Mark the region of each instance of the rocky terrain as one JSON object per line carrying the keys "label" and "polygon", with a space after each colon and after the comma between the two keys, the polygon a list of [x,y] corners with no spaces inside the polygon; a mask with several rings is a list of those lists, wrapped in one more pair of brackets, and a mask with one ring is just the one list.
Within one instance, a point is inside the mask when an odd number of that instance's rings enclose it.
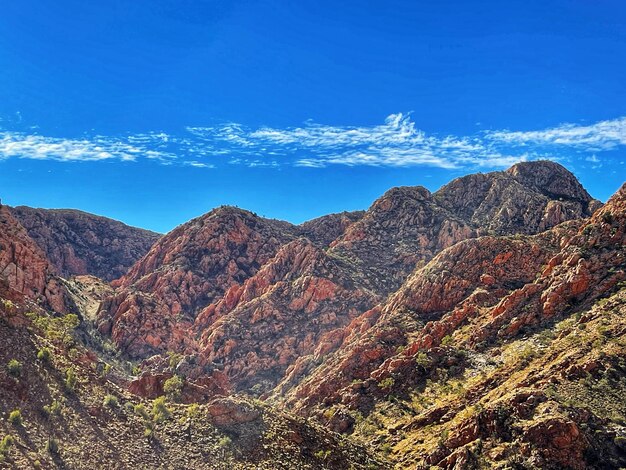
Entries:
{"label": "rocky terrain", "polygon": [[[14,216],[16,209],[2,208],[0,270],[3,274],[3,337],[13,338],[16,353],[34,379],[20,381],[7,370],[0,389],[4,414],[19,405],[35,429],[21,434],[6,420],[1,430],[18,440],[4,461],[17,466],[39,459],[42,465],[88,468],[91,456],[71,446],[72,437],[98,441],[99,452],[111,459],[110,467],[179,468],[179,451],[190,456],[188,468],[573,468],[618,468],[626,466],[626,416],[622,398],[626,390],[626,272],[626,185],[604,205],[592,198],[568,170],[552,162],[527,162],[501,172],[470,175],[455,180],[433,193],[422,187],[391,188],[366,211],[328,215],[297,226],[231,207],[220,207],[161,236],[131,267],[117,263],[121,276],[111,282],[89,269],[86,276],[61,252],[90,257],[83,239],[104,236],[120,241],[114,252],[140,254],[138,241],[150,238],[139,232],[125,238],[127,227],[73,232],[91,235],[53,237]],[[45,451],[50,433],[63,440],[32,403],[40,393],[63,403],[69,431],[64,457]],[[42,346],[54,351],[56,376],[36,356]],[[70,367],[82,378],[72,394],[62,387]],[[109,439],[123,434],[130,444],[120,449]],[[169,409],[169,419],[154,417],[162,405]]]}
{"label": "rocky terrain", "polygon": [[109,282],[123,275],[140,258],[145,255],[160,235],[150,231],[129,226],[117,221],[76,210],[62,210],[36,209],[23,206],[19,206],[11,209],[13,215],[27,231],[29,235],[44,252],[58,274],[64,277],[91,274]]}

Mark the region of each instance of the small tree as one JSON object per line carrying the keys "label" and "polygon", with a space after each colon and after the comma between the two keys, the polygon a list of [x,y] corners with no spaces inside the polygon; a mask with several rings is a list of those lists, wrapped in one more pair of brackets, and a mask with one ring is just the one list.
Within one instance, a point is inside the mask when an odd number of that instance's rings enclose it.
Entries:
{"label": "small tree", "polygon": [[7,367],[9,374],[15,377],[19,377],[21,375],[22,365],[19,361],[15,359],[12,359],[8,362]]}
{"label": "small tree", "polygon": [[134,413],[141,417],[145,420],[148,420],[150,416],[148,412],[143,404],[138,404],[134,406]]}
{"label": "small tree", "polygon": [[12,411],[9,415],[9,422],[15,426],[21,426],[23,422],[21,411],[18,409]]}
{"label": "small tree", "polygon": [[51,357],[51,353],[49,349],[50,348],[44,347],[39,350],[37,354],[37,359],[42,362],[46,362],[44,363],[50,362]]}
{"label": "small tree", "polygon": [[171,401],[176,401],[180,398],[182,391],[184,383],[180,376],[176,375],[165,381],[164,385],[163,390],[167,396]]}
{"label": "small tree", "polygon": [[67,368],[66,373],[65,386],[68,391],[74,391],[76,386],[77,380],[76,375],[73,368]]}
{"label": "small tree", "polygon": [[161,422],[165,420],[170,418],[171,412],[168,408],[166,404],[166,397],[162,396],[155,399],[153,403],[152,415],[155,422]]}
{"label": "small tree", "polygon": [[112,395],[108,394],[110,395],[106,395],[103,401],[103,405],[109,408],[116,408],[118,405],[118,400],[116,396]]}
{"label": "small tree", "polygon": [[14,443],[14,439],[11,435],[7,435],[1,440],[0,441],[0,457],[4,457],[7,454]]}
{"label": "small tree", "polygon": [[59,453],[59,445],[58,441],[54,438],[49,438],[46,444],[46,449],[50,454],[54,455],[58,455]]}

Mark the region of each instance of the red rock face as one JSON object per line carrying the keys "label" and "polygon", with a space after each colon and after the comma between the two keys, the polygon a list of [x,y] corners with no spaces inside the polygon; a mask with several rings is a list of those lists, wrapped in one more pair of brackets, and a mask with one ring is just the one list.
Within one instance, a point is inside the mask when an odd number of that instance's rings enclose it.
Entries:
{"label": "red rock face", "polygon": [[[542,162],[516,165],[508,171],[460,178],[433,194],[424,188],[395,188],[376,201],[367,212],[336,214],[297,226],[259,218],[253,214],[233,208],[221,208],[182,226],[160,239],[126,275],[114,283],[118,291],[103,302],[99,314],[101,331],[108,334],[125,351],[137,359],[172,350],[200,357],[201,367],[222,366],[234,389],[289,396],[299,407],[331,398],[354,378],[382,377],[400,345],[412,353],[423,348],[435,348],[445,336],[487,307],[495,309],[521,302],[537,288],[533,286],[542,269],[576,233],[576,224],[564,225],[537,237],[475,238],[487,232],[508,234],[539,232],[566,220],[586,215],[596,204],[571,174],[557,164]],[[577,279],[572,289],[585,290],[584,279]],[[487,325],[480,334],[493,335]],[[517,319],[511,331],[524,325]],[[297,240],[304,234],[310,241]],[[403,358],[392,367],[401,367]],[[390,293],[389,299],[377,306]]]}
{"label": "red rock face", "polygon": [[[418,352],[438,347],[445,336],[452,334],[456,329],[478,314],[479,309],[493,305],[518,288],[534,281],[541,271],[542,266],[559,251],[562,242],[576,233],[576,222],[533,237],[486,237],[464,241],[440,253],[428,264],[411,275],[404,284],[383,306],[377,320],[362,334],[352,336],[352,341],[346,341],[338,351],[289,394],[291,405],[308,407],[320,402],[347,401],[354,391],[349,385],[354,380],[365,380],[370,398],[377,390],[376,384],[385,377],[404,369],[414,370],[415,356]],[[399,355],[398,348],[405,348]]]}
{"label": "red rock face", "polygon": [[7,206],[0,206],[0,277],[8,283],[8,287],[34,300],[38,300],[47,306],[59,312],[67,312],[67,295],[63,286],[54,275],[54,270],[41,250],[28,235],[23,226],[15,219]]}
{"label": "red rock face", "polygon": [[290,365],[303,356],[323,357],[341,344],[341,332],[360,312],[372,306],[380,299],[358,285],[351,277],[351,271],[338,260],[329,256],[306,239],[300,239],[286,245],[252,277],[241,285],[232,287],[222,299],[206,308],[197,318],[195,328],[199,335],[201,355],[206,361],[224,364],[224,370],[239,389],[254,388],[258,392],[270,391],[283,376]]}
{"label": "red rock face", "polygon": [[[463,326],[469,327],[468,342],[454,345],[472,350],[486,343],[513,339],[527,328],[585,306],[614,289],[617,284],[625,279],[626,251],[626,185],[587,221],[566,223],[534,237],[485,237],[460,243],[442,252],[426,266],[416,271],[382,308],[379,318],[361,335],[346,343],[287,395],[289,406],[309,411],[316,406],[343,403],[361,410],[383,393],[377,385],[387,377],[394,377],[396,383],[416,383],[420,369],[415,367],[417,355],[424,352],[435,358],[444,337],[452,335]],[[556,436],[552,445],[582,449],[575,435],[572,441],[564,442],[565,437]],[[550,459],[565,459],[566,450]],[[350,383],[356,379],[361,381],[356,388]]]}
{"label": "red rock face", "polygon": [[19,206],[11,209],[12,214],[26,229],[29,235],[42,250],[59,275],[66,277],[88,274],[110,281],[121,276],[140,258],[145,255],[160,235],[146,230],[128,226],[120,222],[75,210],[56,210],[36,209],[23,206]]}
{"label": "red rock face", "polygon": [[123,277],[113,284],[119,288],[117,293],[102,304],[100,331],[111,334],[116,343],[134,357],[144,357],[153,353],[193,348],[194,339],[189,333],[197,314],[214,300],[219,298],[231,287],[248,279],[265,263],[274,256],[280,247],[295,237],[296,228],[287,223],[262,219],[249,212],[229,207],[217,209],[206,215],[181,226],[159,240],[145,256]]}

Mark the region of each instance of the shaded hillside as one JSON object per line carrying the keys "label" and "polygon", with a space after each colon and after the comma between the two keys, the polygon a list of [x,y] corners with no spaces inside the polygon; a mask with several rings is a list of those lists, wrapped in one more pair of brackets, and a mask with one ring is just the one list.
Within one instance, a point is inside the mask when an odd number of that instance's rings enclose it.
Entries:
{"label": "shaded hillside", "polygon": [[11,209],[14,216],[26,229],[29,235],[44,252],[58,274],[64,277],[87,274],[93,275],[105,280],[110,281],[121,276],[140,258],[148,251],[160,235],[150,231],[129,226],[117,221],[76,210],[56,209],[37,209],[24,206],[19,206]]}

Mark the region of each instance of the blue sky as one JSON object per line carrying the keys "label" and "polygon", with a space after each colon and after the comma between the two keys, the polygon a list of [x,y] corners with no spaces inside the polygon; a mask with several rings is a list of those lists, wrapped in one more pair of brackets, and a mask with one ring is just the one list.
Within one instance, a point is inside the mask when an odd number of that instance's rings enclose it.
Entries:
{"label": "blue sky", "polygon": [[145,0],[96,2],[24,0],[0,3],[0,197],[11,205],[78,208],[163,232],[220,204],[238,205],[266,216],[300,222],[326,213],[365,208],[392,185],[424,185],[433,191],[452,178],[468,173],[503,169],[518,161],[550,157],[572,169],[595,198],[605,200],[625,181],[626,169],[626,3],[620,0],[586,1],[302,1],[257,1]]}

